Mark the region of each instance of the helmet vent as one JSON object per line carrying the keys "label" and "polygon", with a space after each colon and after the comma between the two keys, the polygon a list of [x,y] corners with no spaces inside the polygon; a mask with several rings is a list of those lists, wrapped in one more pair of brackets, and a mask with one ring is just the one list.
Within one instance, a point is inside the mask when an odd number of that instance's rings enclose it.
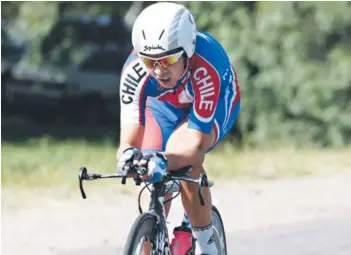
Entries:
{"label": "helmet vent", "polygon": [[193,24],[194,24],[194,22],[190,13],[189,16],[188,15],[190,23]]}
{"label": "helmet vent", "polygon": [[161,39],[165,31],[166,30],[163,30],[160,35],[159,37],[159,41]]}

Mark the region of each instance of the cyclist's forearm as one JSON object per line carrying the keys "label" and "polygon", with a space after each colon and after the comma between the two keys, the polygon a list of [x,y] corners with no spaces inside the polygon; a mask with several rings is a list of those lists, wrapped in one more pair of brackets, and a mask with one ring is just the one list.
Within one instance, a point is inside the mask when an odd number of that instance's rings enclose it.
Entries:
{"label": "cyclist's forearm", "polygon": [[116,156],[117,160],[119,158],[124,150],[130,147],[135,147],[131,144],[123,143],[125,144],[120,144],[119,148],[117,149]]}
{"label": "cyclist's forearm", "polygon": [[123,125],[121,128],[120,143],[119,148],[118,148],[116,153],[116,157],[119,158],[119,157],[123,151],[129,147],[135,147],[139,149],[140,149],[142,141],[144,131],[144,127],[140,125],[136,124],[131,124],[127,125]]}

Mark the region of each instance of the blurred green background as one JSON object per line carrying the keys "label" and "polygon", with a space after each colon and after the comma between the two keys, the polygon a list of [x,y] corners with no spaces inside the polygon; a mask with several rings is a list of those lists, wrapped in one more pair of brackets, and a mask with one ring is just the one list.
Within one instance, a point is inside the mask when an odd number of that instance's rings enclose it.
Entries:
{"label": "blurred green background", "polygon": [[[195,15],[198,29],[207,31],[216,37],[225,47],[237,72],[242,93],[242,107],[238,122],[223,144],[207,159],[206,164],[211,174],[248,178],[274,177],[349,170],[351,163],[351,2],[236,2],[183,2]],[[2,60],[2,184],[42,184],[76,182],[76,174],[80,165],[87,165],[101,172],[114,171],[114,153],[118,144],[119,124],[119,109],[118,92],[120,69],[131,48],[130,33],[134,20],[140,11],[152,2],[1,2]]]}

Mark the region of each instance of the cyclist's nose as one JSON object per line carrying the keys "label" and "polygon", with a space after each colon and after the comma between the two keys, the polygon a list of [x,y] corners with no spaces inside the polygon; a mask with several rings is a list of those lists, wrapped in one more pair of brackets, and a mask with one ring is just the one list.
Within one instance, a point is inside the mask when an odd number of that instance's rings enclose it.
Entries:
{"label": "cyclist's nose", "polygon": [[154,68],[154,73],[156,76],[161,77],[167,74],[167,70],[168,71],[166,67],[165,69],[162,65],[158,64],[156,64]]}

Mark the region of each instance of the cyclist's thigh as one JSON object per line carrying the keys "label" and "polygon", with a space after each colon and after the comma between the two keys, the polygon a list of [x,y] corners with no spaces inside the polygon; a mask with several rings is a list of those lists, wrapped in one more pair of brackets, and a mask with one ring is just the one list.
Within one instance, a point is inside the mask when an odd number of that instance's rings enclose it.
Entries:
{"label": "cyclist's thigh", "polygon": [[216,134],[216,141],[209,151],[213,149],[216,145],[222,141],[224,137],[228,134],[234,125],[236,121],[240,111],[240,91],[238,86],[237,79],[234,80],[227,88],[226,92],[219,99],[214,118],[214,123],[213,128]]}
{"label": "cyclist's thigh", "polygon": [[145,131],[142,146],[142,151],[147,152],[164,151],[168,140],[170,136],[174,131],[187,117],[187,113],[181,109],[176,108],[169,104],[165,102],[160,101],[155,98],[148,98],[146,107],[145,120]]}

